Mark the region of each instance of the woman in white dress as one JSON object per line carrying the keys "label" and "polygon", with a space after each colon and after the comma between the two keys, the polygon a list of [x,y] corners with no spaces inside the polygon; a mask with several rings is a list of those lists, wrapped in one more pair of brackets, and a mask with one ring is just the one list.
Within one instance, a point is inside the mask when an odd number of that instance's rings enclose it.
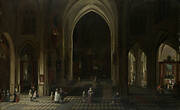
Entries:
{"label": "woman in white dress", "polygon": [[55,103],[58,103],[59,101],[60,96],[58,90],[59,89],[56,89],[54,99]]}
{"label": "woman in white dress", "polygon": [[93,92],[92,88],[89,88],[88,93],[88,103],[90,104],[92,102],[92,98]]}
{"label": "woman in white dress", "polygon": [[33,96],[34,101],[35,100],[37,96],[37,91],[35,89]]}
{"label": "woman in white dress", "polygon": [[33,94],[31,88],[29,91],[29,96],[31,102],[32,100]]}

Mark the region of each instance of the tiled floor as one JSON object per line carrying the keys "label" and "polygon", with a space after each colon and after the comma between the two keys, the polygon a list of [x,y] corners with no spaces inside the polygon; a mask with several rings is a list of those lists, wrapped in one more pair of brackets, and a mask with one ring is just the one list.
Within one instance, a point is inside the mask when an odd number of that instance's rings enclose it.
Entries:
{"label": "tiled floor", "polygon": [[171,95],[158,96],[153,94],[149,94],[147,91],[147,94],[143,94],[146,92],[138,94],[132,94],[127,98],[121,98],[119,103],[115,104],[112,103],[112,99],[98,99],[94,102],[90,104],[89,104],[86,102],[82,102],[82,101],[81,97],[77,96],[67,96],[63,104],[58,103],[54,103],[49,97],[41,97],[39,98],[35,101],[30,101],[28,97],[21,98],[20,102],[16,103],[10,102],[0,102],[0,110],[180,110],[180,99]]}

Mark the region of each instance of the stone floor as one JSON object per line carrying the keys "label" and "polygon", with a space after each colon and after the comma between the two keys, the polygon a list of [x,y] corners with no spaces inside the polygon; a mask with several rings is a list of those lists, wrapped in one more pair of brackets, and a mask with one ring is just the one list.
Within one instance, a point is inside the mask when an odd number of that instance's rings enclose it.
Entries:
{"label": "stone floor", "polygon": [[152,91],[146,89],[142,90],[137,90],[140,92],[136,92],[136,90],[131,90],[134,91],[128,97],[124,98],[121,97],[120,102],[116,104],[111,103],[112,101],[112,99],[100,99],[96,98],[95,102],[91,104],[86,103],[81,101],[81,97],[77,96],[67,96],[65,99],[65,103],[61,104],[52,102],[48,96],[39,98],[35,101],[30,101],[28,100],[30,99],[25,97],[21,98],[20,102],[16,103],[10,102],[0,102],[0,110],[180,110],[180,99],[171,95],[172,94],[167,94],[162,96],[158,96],[153,93]]}

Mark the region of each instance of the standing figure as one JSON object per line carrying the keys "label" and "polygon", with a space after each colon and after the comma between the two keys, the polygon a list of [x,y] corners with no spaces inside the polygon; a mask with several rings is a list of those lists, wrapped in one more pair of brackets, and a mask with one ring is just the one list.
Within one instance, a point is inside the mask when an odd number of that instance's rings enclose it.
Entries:
{"label": "standing figure", "polygon": [[2,90],[2,101],[5,101],[6,97],[6,95],[5,90]]}
{"label": "standing figure", "polygon": [[58,89],[56,89],[54,99],[55,103],[58,103],[59,101],[59,96],[60,98],[59,94]]}
{"label": "standing figure", "polygon": [[14,94],[14,98],[13,102],[17,102],[17,90],[15,88]]}
{"label": "standing figure", "polygon": [[31,102],[32,100],[33,94],[31,88],[29,91],[29,96]]}
{"label": "standing figure", "polygon": [[19,102],[20,98],[20,96],[18,92],[18,88],[15,88],[16,96],[16,102]]}
{"label": "standing figure", "polygon": [[113,100],[114,98],[113,103],[118,103],[119,101],[120,95],[119,97],[119,92],[116,92],[116,93],[113,98]]}
{"label": "standing figure", "polygon": [[89,88],[88,93],[88,103],[90,104],[92,101],[92,97],[93,93],[92,88]]}
{"label": "standing figure", "polygon": [[9,90],[7,90],[6,97],[6,101],[9,102],[10,100],[10,95]]}
{"label": "standing figure", "polygon": [[54,95],[53,91],[51,91],[50,98],[52,100],[54,100]]}
{"label": "standing figure", "polygon": [[35,90],[33,94],[33,99],[35,100],[37,96],[37,91]]}
{"label": "standing figure", "polygon": [[63,103],[64,97],[64,93],[61,87],[59,92],[60,96],[60,100],[58,100],[62,103]]}
{"label": "standing figure", "polygon": [[86,95],[85,91],[83,91],[82,96],[82,101],[85,102],[86,100]]}

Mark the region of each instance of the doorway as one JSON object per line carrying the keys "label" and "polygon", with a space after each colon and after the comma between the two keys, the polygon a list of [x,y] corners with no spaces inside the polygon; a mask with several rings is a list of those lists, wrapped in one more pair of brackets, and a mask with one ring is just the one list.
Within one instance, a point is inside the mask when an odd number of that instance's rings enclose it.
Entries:
{"label": "doorway", "polygon": [[21,89],[21,93],[28,93],[28,92],[31,87],[35,87],[37,90],[38,82],[37,62],[35,58],[34,51],[34,50],[31,45],[27,44],[29,45],[27,45],[21,50],[20,63],[20,79]]}
{"label": "doorway", "polygon": [[100,16],[94,12],[90,12],[86,14],[79,20],[74,29],[73,36],[73,73],[74,79],[80,78],[83,79],[95,79],[93,78],[100,79],[111,79],[111,44],[110,31],[108,25],[104,19]]}

